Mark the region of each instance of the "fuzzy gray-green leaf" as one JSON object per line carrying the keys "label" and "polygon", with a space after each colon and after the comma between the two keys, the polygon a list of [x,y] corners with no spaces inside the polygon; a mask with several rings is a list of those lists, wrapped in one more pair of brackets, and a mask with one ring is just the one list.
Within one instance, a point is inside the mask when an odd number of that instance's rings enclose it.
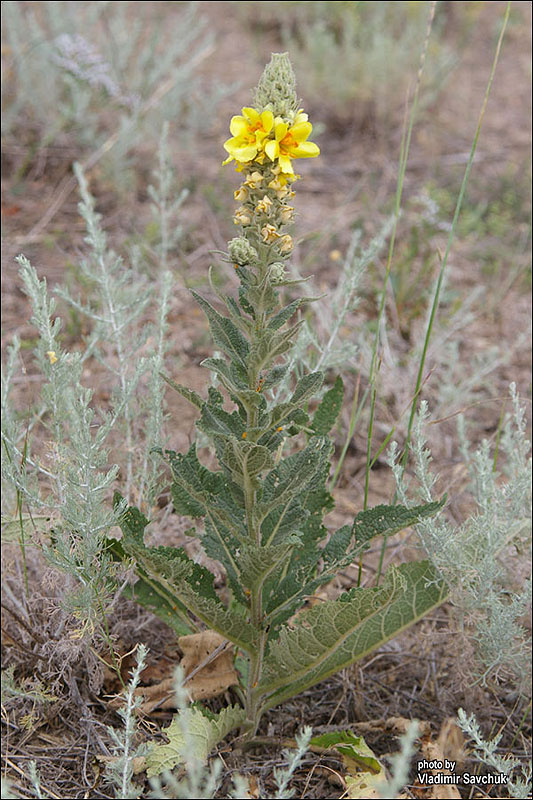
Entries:
{"label": "fuzzy gray-green leaf", "polygon": [[291,398],[291,402],[294,404],[300,404],[317,393],[323,383],[324,375],[322,372],[314,372],[306,375],[299,381]]}
{"label": "fuzzy gray-green leaf", "polygon": [[420,561],[389,568],[381,587],[354,590],[347,601],[326,601],[300,614],[292,628],[284,627],[279,637],[271,646],[265,664],[264,676],[259,688],[263,692],[272,695],[268,702],[270,707],[320,681],[366,655],[419,619],[430,610],[443,602],[447,594],[447,588],[439,578],[430,562]]}
{"label": "fuzzy gray-green leaf", "polygon": [[445,504],[446,496],[441,501],[429,503],[413,507],[379,505],[367,510],[361,511],[356,515],[352,528],[356,543],[365,541],[379,535],[391,535],[405,528],[415,524],[422,519],[434,516]]}
{"label": "fuzzy gray-green leaf", "polygon": [[344,395],[344,385],[341,377],[339,375],[335,381],[334,386],[326,392],[322,400],[315,413],[310,427],[315,431],[316,435],[326,436],[335,423],[341,409]]}
{"label": "fuzzy gray-green leaf", "polygon": [[248,342],[241,332],[230,319],[219,314],[210,304],[194,291],[191,292],[208,317],[209,322],[213,339],[218,346],[232,358],[245,364],[249,349]]}

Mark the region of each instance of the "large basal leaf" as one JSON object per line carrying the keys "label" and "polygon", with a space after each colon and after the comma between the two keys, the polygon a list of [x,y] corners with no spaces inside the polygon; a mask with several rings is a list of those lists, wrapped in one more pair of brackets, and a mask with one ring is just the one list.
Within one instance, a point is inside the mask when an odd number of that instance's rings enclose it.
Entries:
{"label": "large basal leaf", "polygon": [[[178,600],[170,595],[161,584],[152,582],[148,577],[141,578],[131,587],[126,587],[124,595],[135,601],[156,615],[171,628],[178,637],[194,633],[194,628],[186,619],[186,609]],[[182,610],[183,616],[178,616],[178,607]]]}
{"label": "large basal leaf", "polygon": [[207,716],[198,708],[193,707],[183,710],[164,731],[169,740],[169,744],[154,745],[146,758],[147,772],[148,777],[159,774],[165,770],[169,771],[186,760],[185,753],[188,758],[193,757],[199,761],[205,763],[211,751],[220,742],[233,730],[240,726],[245,721],[245,713],[243,709],[237,706],[223,708],[220,713]]}
{"label": "large basal leaf", "polygon": [[439,579],[430,561],[420,561],[389,568],[381,587],[354,589],[346,600],[327,601],[299,614],[292,628],[284,627],[279,636],[270,646],[259,691],[271,695],[266,707],[270,707],[326,678],[366,655],[419,619],[429,611],[443,602],[447,594],[447,586]]}
{"label": "large basal leaf", "polygon": [[183,605],[200,619],[210,628],[218,632],[245,650],[249,651],[255,648],[257,635],[254,628],[250,625],[245,624],[243,615],[226,607],[215,592],[213,585],[214,575],[193,561],[182,551],[177,551],[173,558],[167,551],[175,548],[146,548],[142,551],[137,546],[131,553],[150,577],[155,577],[180,599]]}
{"label": "large basal leaf", "polygon": [[[156,579],[151,578],[136,564],[136,574],[138,579],[133,586],[125,586],[124,595],[130,599],[134,600],[157,616],[163,621],[179,636],[186,635],[193,632],[193,627],[188,617],[187,609],[175,595]],[[117,561],[124,561],[128,558],[121,541],[114,539],[107,539],[106,544],[108,550]]]}

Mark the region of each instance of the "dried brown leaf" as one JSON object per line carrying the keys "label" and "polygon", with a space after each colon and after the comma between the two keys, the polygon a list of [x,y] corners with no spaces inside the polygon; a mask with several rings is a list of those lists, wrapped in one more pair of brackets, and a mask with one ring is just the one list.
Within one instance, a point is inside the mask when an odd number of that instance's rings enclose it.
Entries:
{"label": "dried brown leaf", "polygon": [[218,696],[231,686],[238,683],[238,675],[234,666],[234,655],[233,648],[225,638],[216,632],[208,630],[198,633],[180,637],[179,644],[184,654],[181,662],[185,676],[185,685],[193,701],[211,698]]}

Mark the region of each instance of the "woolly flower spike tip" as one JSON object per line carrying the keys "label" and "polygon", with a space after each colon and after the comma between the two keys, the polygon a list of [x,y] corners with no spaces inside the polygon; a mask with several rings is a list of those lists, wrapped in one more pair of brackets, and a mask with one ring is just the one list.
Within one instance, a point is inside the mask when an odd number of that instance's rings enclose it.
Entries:
{"label": "woolly flower spike tip", "polygon": [[313,129],[308,117],[299,106],[292,69],[287,54],[273,54],[270,62],[265,69],[255,92],[254,107],[243,107],[242,114],[232,117],[230,124],[231,137],[223,145],[229,155],[224,164],[235,161],[237,171],[244,173],[243,183],[233,194],[239,205],[234,214],[234,223],[244,229],[243,234],[256,246],[269,246],[268,260],[285,258],[293,251],[293,239],[283,228],[293,222],[294,208],[288,201],[295,195],[290,186],[299,176],[294,173],[293,159],[319,156],[319,147],[308,139]]}

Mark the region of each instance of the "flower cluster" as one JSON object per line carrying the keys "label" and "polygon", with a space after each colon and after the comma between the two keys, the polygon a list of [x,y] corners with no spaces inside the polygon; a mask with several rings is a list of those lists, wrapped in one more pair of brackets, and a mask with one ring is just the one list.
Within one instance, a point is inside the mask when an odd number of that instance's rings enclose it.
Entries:
{"label": "flower cluster", "polygon": [[301,108],[292,119],[285,119],[279,116],[275,117],[272,111],[267,109],[261,112],[253,108],[244,107],[241,115],[237,115],[232,118],[230,125],[231,138],[224,143],[224,147],[229,154],[228,158],[222,163],[226,164],[235,159],[240,164],[248,164],[255,160],[262,165],[267,157],[271,163],[278,162],[281,174],[285,176],[294,176],[294,170],[290,159],[314,157],[320,153],[317,144],[307,141],[313,127]]}
{"label": "flower cluster", "polygon": [[256,239],[264,244],[273,245],[280,256],[286,257],[293,249],[293,238],[283,231],[283,227],[292,222],[294,209],[290,202],[294,194],[290,186],[299,176],[295,174],[291,159],[315,157],[320,153],[317,144],[307,141],[313,127],[302,109],[289,112],[284,116],[276,115],[271,108],[260,109],[244,107],[241,114],[231,118],[230,129],[232,137],[225,142],[224,147],[229,154],[224,164],[235,161],[237,170],[244,173],[244,180],[233,196],[240,204],[234,215],[234,223],[248,229],[247,234],[252,234],[252,227],[257,233]]}

